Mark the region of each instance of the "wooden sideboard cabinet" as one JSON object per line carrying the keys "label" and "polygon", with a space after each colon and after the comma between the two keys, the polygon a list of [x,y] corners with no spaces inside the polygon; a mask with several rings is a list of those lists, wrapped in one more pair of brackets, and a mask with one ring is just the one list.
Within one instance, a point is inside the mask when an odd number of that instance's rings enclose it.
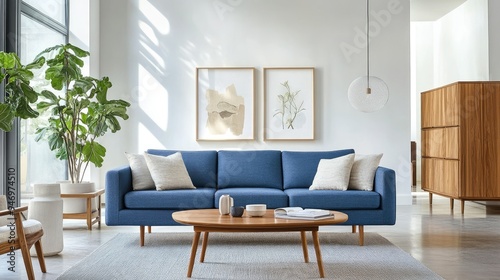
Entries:
{"label": "wooden sideboard cabinet", "polygon": [[429,200],[432,205],[432,195],[437,194],[450,198],[450,208],[453,209],[454,199],[459,199],[461,203],[461,212],[464,213],[464,200],[500,200],[500,82],[458,82],[427,91],[421,93],[421,112],[422,162],[421,179],[422,189],[429,192]]}

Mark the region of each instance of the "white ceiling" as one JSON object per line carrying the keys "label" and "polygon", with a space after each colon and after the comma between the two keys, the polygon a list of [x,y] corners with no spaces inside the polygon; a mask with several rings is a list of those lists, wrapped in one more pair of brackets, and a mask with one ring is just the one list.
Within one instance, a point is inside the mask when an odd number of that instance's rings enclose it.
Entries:
{"label": "white ceiling", "polygon": [[410,0],[410,16],[411,21],[435,21],[462,4],[468,0]]}

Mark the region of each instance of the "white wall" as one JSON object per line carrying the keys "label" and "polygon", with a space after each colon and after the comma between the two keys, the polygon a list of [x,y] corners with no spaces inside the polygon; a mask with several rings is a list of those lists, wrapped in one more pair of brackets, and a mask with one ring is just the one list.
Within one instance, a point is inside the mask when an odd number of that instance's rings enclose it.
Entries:
{"label": "white wall", "polygon": [[435,22],[434,43],[435,80],[434,82],[435,86],[442,86],[456,81],[489,80],[488,33],[488,0],[469,0],[439,20]]}
{"label": "white wall", "polygon": [[[106,136],[107,157],[101,170],[101,184],[107,170],[127,163],[123,152],[138,153],[150,148],[186,149],[190,150],[239,148],[246,149],[323,150],[353,148],[359,153],[384,153],[381,164],[397,171],[398,204],[411,204],[409,161],[410,127],[410,51],[409,0],[370,0],[372,10],[371,73],[383,79],[389,85],[390,99],[381,111],[369,114],[356,111],[348,104],[347,89],[354,79],[365,74],[366,57],[364,43],[359,33],[365,26],[365,1],[295,0],[213,0],[148,0],[106,0],[100,2],[100,72],[113,81],[112,96],[131,101],[130,119],[123,123],[123,128],[118,134]],[[195,66],[251,66],[257,69],[256,81],[255,141],[199,142],[195,140],[196,119],[195,104]],[[316,70],[316,141],[263,141],[262,68],[272,66],[313,66]]]}
{"label": "white wall", "polygon": [[488,16],[489,50],[489,76],[490,80],[495,81],[500,80],[500,18],[498,15],[498,11],[500,11],[500,1],[496,0],[488,0]]}
{"label": "white wall", "polygon": [[412,23],[415,40],[412,46],[415,50],[416,61],[415,70],[417,74],[415,86],[421,90],[427,90],[458,81],[489,80],[490,57],[488,44],[490,35],[488,27],[499,21],[494,16],[489,24],[488,15],[488,0],[469,0],[457,8],[436,21],[430,22],[416,22]]}

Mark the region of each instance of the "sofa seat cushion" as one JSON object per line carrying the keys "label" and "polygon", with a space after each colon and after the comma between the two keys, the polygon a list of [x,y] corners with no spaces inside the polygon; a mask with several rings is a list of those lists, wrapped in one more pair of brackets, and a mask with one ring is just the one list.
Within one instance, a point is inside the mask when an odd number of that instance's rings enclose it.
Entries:
{"label": "sofa seat cushion", "polygon": [[344,149],[346,150],[326,151],[305,152],[295,151],[282,151],[283,173],[283,185],[284,189],[299,188],[308,188],[311,186],[317,170],[320,159],[330,159],[339,157],[354,153],[354,149]]}
{"label": "sofa seat cushion", "polygon": [[253,150],[249,151],[218,151],[218,189],[231,188],[246,188],[264,187],[269,188],[282,189],[281,151],[267,150]]}
{"label": "sofa seat cushion", "polygon": [[372,191],[348,190],[344,191],[334,190],[314,190],[294,188],[285,190],[285,192],[289,198],[289,206],[294,207],[313,208],[333,210],[367,209],[379,209],[381,198],[379,193]]}
{"label": "sofa seat cushion", "polygon": [[186,189],[162,191],[150,190],[131,191],[125,194],[125,208],[134,209],[197,209],[214,208],[214,197],[215,189],[211,188],[199,188],[197,189]]}
{"label": "sofa seat cushion", "polygon": [[224,194],[229,194],[233,198],[235,206],[245,206],[248,204],[266,204],[268,209],[270,209],[288,206],[288,196],[281,190],[270,188],[263,188],[255,187],[253,188],[227,188],[219,190],[215,193],[215,207],[218,208],[219,206],[219,201],[220,197]]}

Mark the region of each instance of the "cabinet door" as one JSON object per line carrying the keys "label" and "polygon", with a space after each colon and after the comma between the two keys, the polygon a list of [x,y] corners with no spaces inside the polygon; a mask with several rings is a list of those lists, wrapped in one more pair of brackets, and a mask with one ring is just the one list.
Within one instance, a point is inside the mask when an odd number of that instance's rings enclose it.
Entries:
{"label": "cabinet door", "polygon": [[449,159],[459,159],[459,127],[447,127],[443,128],[438,128],[426,129],[422,130],[422,156],[427,157],[433,157]]}
{"label": "cabinet door", "polygon": [[421,124],[422,128],[457,126],[459,125],[460,102],[459,97],[458,84],[451,84],[451,85],[421,93]]}
{"label": "cabinet door", "polygon": [[482,144],[483,148],[482,153],[482,166],[484,182],[486,188],[485,193],[486,197],[500,198],[500,83],[485,83],[483,90],[483,108],[482,113],[483,127]]}
{"label": "cabinet door", "polygon": [[459,160],[452,160],[433,158],[422,158],[422,189],[451,197],[458,198],[459,196],[460,183],[459,174]]}
{"label": "cabinet door", "polygon": [[465,132],[461,136],[462,148],[462,157],[463,161],[461,164],[463,186],[461,196],[470,199],[496,199],[500,198],[500,83],[473,83],[461,85],[461,89],[464,93],[463,97],[461,128]]}

